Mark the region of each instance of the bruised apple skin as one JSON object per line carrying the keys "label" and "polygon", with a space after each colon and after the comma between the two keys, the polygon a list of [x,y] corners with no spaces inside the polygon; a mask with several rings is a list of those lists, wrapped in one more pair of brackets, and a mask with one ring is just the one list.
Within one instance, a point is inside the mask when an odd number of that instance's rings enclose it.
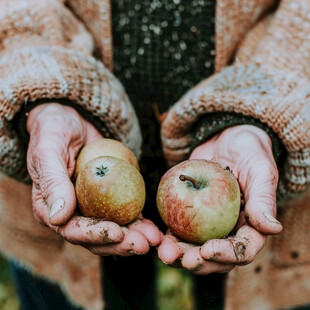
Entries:
{"label": "bruised apple skin", "polygon": [[181,239],[193,243],[202,244],[208,240],[222,238],[231,232],[237,222],[240,210],[240,190],[239,185],[233,173],[226,169],[216,162],[201,159],[185,160],[170,169],[162,177],[158,187],[157,198],[157,207],[161,217],[167,226]]}
{"label": "bruised apple skin", "polygon": [[103,219],[108,221],[112,221],[120,225],[124,225],[129,223],[135,219],[142,210],[144,206],[146,193],[144,180],[141,174],[134,166],[123,160],[112,156],[100,156],[87,162],[78,175],[75,186],[77,199],[80,210],[83,215],[87,217],[94,217]]}
{"label": "bruised apple skin", "polygon": [[75,170],[73,174],[73,181],[75,182],[79,173],[87,162],[97,157],[102,156],[111,156],[119,158],[125,160],[131,164],[139,170],[139,166],[137,158],[131,150],[121,142],[113,139],[105,138],[101,138],[103,139],[96,140],[85,145],[80,152],[76,160]]}

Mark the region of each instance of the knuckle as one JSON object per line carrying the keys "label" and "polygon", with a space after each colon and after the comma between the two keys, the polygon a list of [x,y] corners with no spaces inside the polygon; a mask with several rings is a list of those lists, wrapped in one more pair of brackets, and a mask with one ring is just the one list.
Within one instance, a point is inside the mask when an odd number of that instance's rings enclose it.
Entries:
{"label": "knuckle", "polygon": [[237,264],[240,265],[246,265],[250,263],[254,260],[255,254],[252,248],[248,243],[249,242],[238,241],[234,243],[233,244],[233,248],[236,259]]}
{"label": "knuckle", "polygon": [[47,174],[40,177],[40,186],[42,194],[43,199],[45,199],[45,201],[52,191],[57,189],[58,190],[64,187],[64,181],[61,177],[56,174]]}
{"label": "knuckle", "polygon": [[271,195],[263,194],[260,197],[261,203],[262,203],[268,207],[274,207],[276,204],[276,194],[273,196],[270,194]]}
{"label": "knuckle", "polygon": [[243,264],[246,258],[246,246],[244,242],[240,241],[232,241],[228,240],[231,242],[233,249],[237,264]]}
{"label": "knuckle", "polygon": [[35,173],[40,177],[47,169],[49,161],[50,160],[46,159],[46,155],[48,148],[43,148],[42,146],[38,145],[33,150],[31,155],[29,156],[28,157],[28,167],[33,168],[30,170],[34,172],[32,173]]}

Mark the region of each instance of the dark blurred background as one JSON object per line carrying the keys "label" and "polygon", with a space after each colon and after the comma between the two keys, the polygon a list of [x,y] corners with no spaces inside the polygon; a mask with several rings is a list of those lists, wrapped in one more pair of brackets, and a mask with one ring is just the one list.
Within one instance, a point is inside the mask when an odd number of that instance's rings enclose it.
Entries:
{"label": "dark blurred background", "polygon": [[[193,284],[189,275],[186,271],[169,267],[158,261],[159,268],[159,272],[157,280],[157,295],[159,307],[159,310],[190,310],[194,309],[193,296],[192,297]],[[11,277],[9,266],[5,258],[0,255],[0,310],[19,310],[19,304]]]}

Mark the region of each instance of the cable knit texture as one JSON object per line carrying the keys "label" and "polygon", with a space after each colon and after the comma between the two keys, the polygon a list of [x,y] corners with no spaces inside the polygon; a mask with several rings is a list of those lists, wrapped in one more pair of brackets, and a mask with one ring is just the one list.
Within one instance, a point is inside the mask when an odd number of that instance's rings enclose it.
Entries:
{"label": "cable knit texture", "polygon": [[[171,107],[162,126],[162,136],[163,148],[168,161],[172,165],[188,157],[195,139],[199,138],[199,132],[204,132],[202,118],[208,119],[208,113],[223,112],[238,114],[253,118],[267,126],[279,137],[286,150],[285,164],[281,175],[278,192],[278,201],[284,203],[288,197],[295,199],[279,209],[278,219],[284,224],[284,232],[275,238],[270,238],[267,245],[252,264],[234,269],[229,275],[226,288],[226,310],[275,309],[309,302],[310,290],[308,283],[310,276],[310,243],[308,229],[310,218],[310,195],[305,193],[310,182],[310,6],[309,0],[236,0],[232,1],[218,0],[216,4],[216,51],[215,66],[217,74],[202,82],[187,93],[181,100]],[[122,86],[113,75],[110,0],[0,0],[0,171],[0,249],[9,257],[18,261],[34,273],[60,284],[65,293],[71,301],[88,309],[97,310],[104,308],[101,290],[99,258],[80,247],[71,245],[33,219],[31,203],[31,187],[13,179],[26,177],[24,144],[14,126],[18,113],[29,104],[46,100],[57,100],[71,103],[95,117],[100,131],[104,134],[124,142],[139,156],[141,144],[141,134],[135,113]]]}
{"label": "cable knit texture", "polygon": [[[169,112],[162,126],[162,136],[164,151],[171,166],[187,158],[194,138],[192,129],[201,117],[214,112],[234,112],[253,117],[268,125],[278,136],[286,148],[287,152],[284,169],[281,173],[278,189],[278,202],[282,203],[306,190],[310,183],[310,73],[309,69],[310,57],[310,40],[304,39],[309,37],[310,27],[310,3],[306,1],[297,1],[283,0],[273,18],[269,22],[269,27],[265,29],[265,34],[262,38],[257,34],[258,30],[253,29],[253,37],[248,33],[236,56],[234,64],[224,69],[210,82],[205,81],[186,94]],[[246,51],[249,44],[251,51]],[[262,27],[259,22],[257,27]],[[264,19],[261,23],[267,23]]]}
{"label": "cable knit texture", "polygon": [[66,99],[82,107],[100,120],[103,125],[100,129],[105,136],[120,140],[130,148],[139,156],[141,143],[141,135],[136,115],[122,86],[118,81],[102,63],[91,56],[94,47],[93,40],[83,25],[74,18],[73,14],[57,1],[19,1],[15,0],[8,3],[4,1],[0,2],[0,34],[2,38],[0,48],[0,126],[2,143],[0,149],[0,170],[9,175],[17,175],[25,164],[25,152],[16,151],[22,146],[15,131],[8,130],[9,123],[20,109],[28,102],[45,99]]}

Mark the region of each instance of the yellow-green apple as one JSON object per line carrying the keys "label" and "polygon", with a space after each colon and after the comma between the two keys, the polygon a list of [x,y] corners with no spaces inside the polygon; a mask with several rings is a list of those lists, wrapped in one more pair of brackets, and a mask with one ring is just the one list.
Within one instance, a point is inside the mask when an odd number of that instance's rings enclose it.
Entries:
{"label": "yellow-green apple", "polygon": [[145,184],[142,176],[138,170],[131,164],[121,159],[110,156],[99,156],[87,162],[78,175],[75,186],[77,199],[80,210],[83,215],[87,217],[94,217],[103,219],[108,221],[112,221],[120,225],[124,225],[133,221],[142,210],[144,206],[146,193],[145,190]]}
{"label": "yellow-green apple", "polygon": [[201,244],[210,239],[221,238],[229,234],[237,222],[240,210],[240,190],[238,182],[233,174],[230,170],[223,167],[218,163],[212,161],[200,159],[193,159],[184,161],[172,167],[164,174],[159,183],[157,195],[157,206],[160,214],[164,222],[173,232],[177,236],[185,241]]}
{"label": "yellow-green apple", "polygon": [[124,160],[128,162],[134,166],[139,170],[139,166],[137,158],[131,150],[121,142],[113,139],[105,138],[101,138],[103,139],[96,140],[85,145],[81,150],[77,157],[76,162],[75,170],[73,174],[73,181],[75,182],[79,173],[84,165],[89,161],[97,157],[102,156],[111,156],[119,158]]}

